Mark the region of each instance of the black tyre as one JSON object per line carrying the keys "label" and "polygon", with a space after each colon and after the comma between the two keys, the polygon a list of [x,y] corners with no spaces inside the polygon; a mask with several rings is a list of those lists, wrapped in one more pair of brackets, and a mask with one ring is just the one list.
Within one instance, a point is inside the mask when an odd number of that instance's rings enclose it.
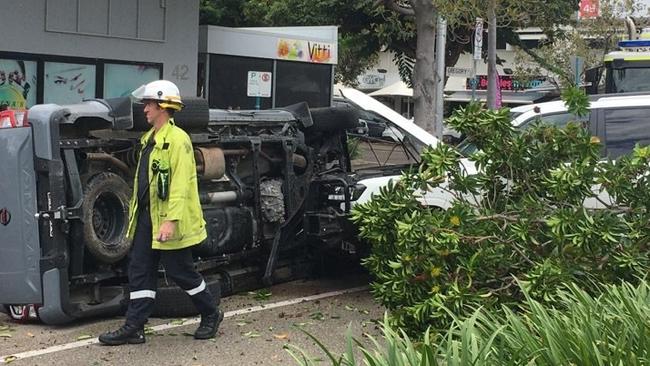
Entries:
{"label": "black tyre", "polygon": [[[207,100],[202,98],[187,98],[183,97],[183,102],[185,106],[182,110],[175,113],[174,118],[178,126],[186,130],[206,129],[209,121],[209,109]],[[137,131],[148,131],[151,127],[146,120],[143,110],[143,104],[133,104],[133,126],[132,130]]]}
{"label": "black tyre", "polygon": [[114,263],[125,257],[129,251],[131,243],[126,237],[128,222],[129,201],[131,192],[130,188],[122,178],[115,173],[105,172],[92,177],[87,183],[84,190],[84,199],[82,207],[83,237],[87,250],[98,260],[104,263]]}
{"label": "black tyre", "polygon": [[[194,316],[198,314],[197,310],[193,304],[189,295],[179,287],[174,285],[163,285],[162,283],[157,287],[155,305],[152,314],[155,317],[181,317]],[[205,277],[207,287],[215,299],[218,306],[220,303],[222,290],[218,275],[213,277]]]}
{"label": "black tyre", "polygon": [[319,132],[342,131],[349,129],[356,128],[359,124],[359,114],[357,110],[349,106],[343,106],[339,107],[335,107],[313,108],[310,110],[314,124],[306,130],[308,132]]}

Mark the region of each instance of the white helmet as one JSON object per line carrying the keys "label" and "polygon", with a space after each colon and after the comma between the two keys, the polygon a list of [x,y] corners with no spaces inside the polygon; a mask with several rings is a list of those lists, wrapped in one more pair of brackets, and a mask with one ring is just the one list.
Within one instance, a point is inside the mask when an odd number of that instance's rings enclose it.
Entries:
{"label": "white helmet", "polygon": [[169,108],[178,111],[182,109],[184,105],[181,99],[179,89],[173,82],[165,80],[157,80],[141,86],[131,93],[133,97],[140,101],[147,100],[159,101],[158,105],[162,108]]}

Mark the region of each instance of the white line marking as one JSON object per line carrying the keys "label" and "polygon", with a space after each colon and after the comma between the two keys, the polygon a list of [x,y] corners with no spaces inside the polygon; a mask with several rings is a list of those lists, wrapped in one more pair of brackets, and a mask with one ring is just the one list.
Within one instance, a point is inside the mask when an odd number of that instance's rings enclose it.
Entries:
{"label": "white line marking", "polygon": [[[224,318],[232,317],[267,310],[293,305],[304,302],[308,302],[325,298],[331,297],[363,291],[368,289],[368,286],[362,286],[348,289],[335,291],[282,301],[276,303],[266,304],[238,310],[229,311],[224,314]],[[98,338],[89,339],[58,345],[43,349],[23,352],[4,356],[0,356],[0,364],[4,364],[15,361],[44,355],[61,351],[68,350],[99,343]],[[199,323],[201,317],[195,317],[183,322],[182,324],[173,324],[169,323],[151,327],[152,331],[156,332]]]}

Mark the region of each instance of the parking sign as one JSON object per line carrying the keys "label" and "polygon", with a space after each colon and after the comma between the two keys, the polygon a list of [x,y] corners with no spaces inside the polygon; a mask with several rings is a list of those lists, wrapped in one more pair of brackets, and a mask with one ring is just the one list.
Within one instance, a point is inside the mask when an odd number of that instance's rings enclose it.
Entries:
{"label": "parking sign", "polygon": [[268,72],[256,71],[249,71],[248,74],[247,92],[247,96],[252,97],[271,97],[272,83],[272,73]]}

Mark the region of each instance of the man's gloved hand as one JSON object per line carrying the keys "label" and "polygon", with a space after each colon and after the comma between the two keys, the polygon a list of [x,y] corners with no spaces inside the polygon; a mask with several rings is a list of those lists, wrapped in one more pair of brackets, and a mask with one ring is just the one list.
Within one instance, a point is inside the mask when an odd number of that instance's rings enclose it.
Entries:
{"label": "man's gloved hand", "polygon": [[160,242],[164,242],[169,240],[174,237],[175,232],[176,228],[176,222],[174,221],[163,221],[163,222],[160,227],[158,235],[156,239],[156,240]]}

